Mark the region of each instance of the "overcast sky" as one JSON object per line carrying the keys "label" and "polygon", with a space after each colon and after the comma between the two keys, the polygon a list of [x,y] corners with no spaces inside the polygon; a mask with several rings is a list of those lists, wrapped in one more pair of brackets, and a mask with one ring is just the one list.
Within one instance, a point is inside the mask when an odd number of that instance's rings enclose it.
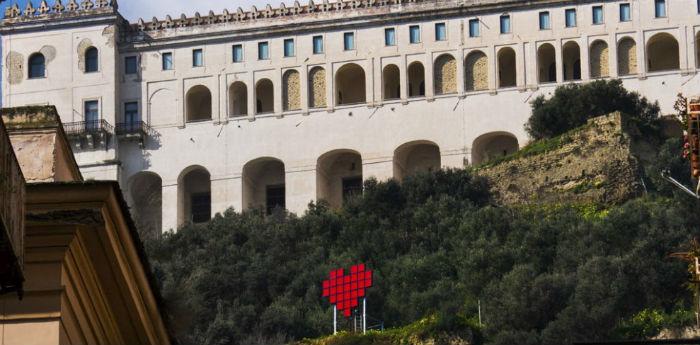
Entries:
{"label": "overcast sky", "polygon": [[[253,5],[260,7],[265,6],[268,2],[274,7],[278,6],[281,0],[268,1],[262,0],[118,0],[120,13],[128,19],[133,22],[142,16],[147,22],[154,16],[162,18],[169,13],[173,18],[179,17],[182,12],[189,16],[193,15],[197,10],[203,15],[208,13],[210,9],[219,14],[225,7],[231,11],[241,7],[247,10]],[[0,4],[0,9],[4,16],[4,8],[10,4],[18,3],[23,10],[27,0],[7,0]],[[32,0],[34,7],[37,7],[41,0]],[[49,5],[53,5],[54,0],[47,0]],[[66,4],[68,0],[62,2]],[[289,0],[288,2],[293,2],[293,0]]]}

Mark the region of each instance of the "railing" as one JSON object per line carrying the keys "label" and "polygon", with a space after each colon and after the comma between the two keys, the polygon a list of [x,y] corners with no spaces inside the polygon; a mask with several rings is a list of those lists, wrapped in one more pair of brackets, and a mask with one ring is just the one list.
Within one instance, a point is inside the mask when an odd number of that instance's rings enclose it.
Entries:
{"label": "railing", "polygon": [[116,135],[138,135],[147,136],[151,134],[152,130],[150,126],[146,122],[142,121],[137,121],[133,122],[119,123],[115,126],[115,131]]}
{"label": "railing", "polygon": [[88,134],[92,134],[105,133],[110,134],[114,132],[113,126],[109,124],[106,120],[102,119],[102,120],[81,121],[79,122],[64,123],[64,130],[68,136],[74,136]]}
{"label": "railing", "polygon": [[4,126],[0,119],[0,251],[0,262],[7,263],[0,266],[0,293],[16,290],[21,291],[24,244],[24,211],[25,181]]}

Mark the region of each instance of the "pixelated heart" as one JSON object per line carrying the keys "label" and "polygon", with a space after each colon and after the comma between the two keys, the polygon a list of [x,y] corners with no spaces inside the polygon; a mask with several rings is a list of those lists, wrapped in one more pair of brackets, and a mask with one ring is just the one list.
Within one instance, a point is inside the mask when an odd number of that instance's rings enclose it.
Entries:
{"label": "pixelated heart", "polygon": [[331,305],[335,305],[337,309],[347,318],[351,316],[352,310],[358,307],[360,298],[364,298],[366,294],[366,290],[372,286],[372,270],[366,270],[365,264],[359,264],[351,267],[349,275],[345,275],[343,269],[337,269],[330,272],[330,279],[323,281],[323,297],[328,297]]}

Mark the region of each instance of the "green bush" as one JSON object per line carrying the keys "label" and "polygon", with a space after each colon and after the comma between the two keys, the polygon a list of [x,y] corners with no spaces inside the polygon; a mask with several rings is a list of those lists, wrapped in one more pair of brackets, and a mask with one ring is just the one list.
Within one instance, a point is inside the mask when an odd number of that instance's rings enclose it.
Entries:
{"label": "green bush", "polygon": [[553,96],[548,99],[541,95],[532,101],[532,114],[526,125],[526,129],[530,136],[536,140],[555,137],[568,131],[586,124],[588,119],[618,111],[638,119],[643,124],[650,124],[658,118],[660,110],[658,103],[651,103],[644,97],[635,92],[630,92],[625,89],[620,80],[600,80],[585,84],[570,84],[557,87]]}

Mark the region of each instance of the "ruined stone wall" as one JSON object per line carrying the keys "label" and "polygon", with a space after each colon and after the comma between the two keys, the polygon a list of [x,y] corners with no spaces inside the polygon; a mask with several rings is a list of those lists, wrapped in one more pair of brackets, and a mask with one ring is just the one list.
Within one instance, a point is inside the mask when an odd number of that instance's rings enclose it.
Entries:
{"label": "ruined stone wall", "polygon": [[283,110],[297,110],[301,109],[301,98],[300,77],[299,73],[295,70],[291,70],[284,73],[283,88]]}
{"label": "ruined stone wall", "polygon": [[443,55],[436,60],[435,65],[435,84],[434,86],[436,95],[448,94],[457,92],[457,68],[456,61],[451,55]]}
{"label": "ruined stone wall", "polygon": [[488,83],[488,57],[482,52],[475,52],[468,55],[465,62],[466,84],[466,91],[472,91],[487,90],[489,86]]}
{"label": "ruined stone wall", "polygon": [[637,55],[636,49],[636,45],[635,41],[629,38],[625,38],[619,43],[618,52],[618,73],[621,75],[625,75],[636,74],[638,70]]}
{"label": "ruined stone wall", "polygon": [[595,41],[591,47],[590,61],[591,61],[590,65],[591,69],[590,72],[592,78],[596,78],[605,77],[609,76],[609,51],[607,43],[600,41]]}

